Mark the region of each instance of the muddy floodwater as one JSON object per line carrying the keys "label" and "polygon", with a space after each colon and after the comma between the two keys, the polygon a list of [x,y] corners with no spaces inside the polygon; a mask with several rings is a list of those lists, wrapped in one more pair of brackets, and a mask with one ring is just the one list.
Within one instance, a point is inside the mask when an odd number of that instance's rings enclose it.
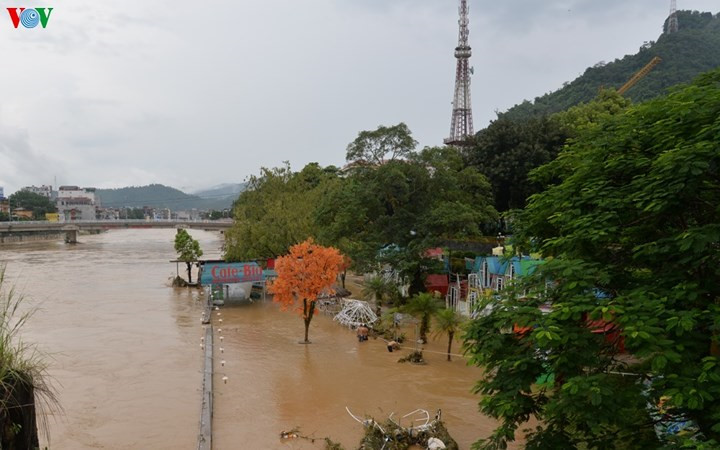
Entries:
{"label": "muddy floodwater", "polygon": [[[0,263],[7,264],[7,278],[37,311],[22,334],[25,340],[36,343],[49,357],[50,370],[63,410],[49,413],[50,442],[43,443],[53,449],[196,449],[200,410],[203,354],[201,347],[201,290],[169,287],[169,278],[175,274],[173,242],[174,230],[116,230],[98,235],[82,236],[76,246],[53,241],[0,246]],[[297,344],[303,333],[302,320],[293,312],[281,312],[273,302],[260,302],[225,307],[212,315],[215,334],[214,450],[257,449],[323,449],[322,438],[329,437],[350,449],[357,448],[363,428],[346,413],[346,407],[359,416],[372,416],[380,420],[423,408],[435,413],[439,408],[451,434],[463,449],[492,430],[494,423],[477,411],[478,398],[470,392],[481,371],[467,365],[461,356],[445,362],[446,336],[425,346],[426,366],[396,363],[414,344],[390,354],[381,339],[358,343],[353,332],[333,322],[330,316],[319,315],[311,322],[310,345]],[[208,258],[220,257],[221,236],[216,233],[191,230]],[[298,427],[303,435],[319,438],[316,443],[300,439],[281,441],[278,433]]]}

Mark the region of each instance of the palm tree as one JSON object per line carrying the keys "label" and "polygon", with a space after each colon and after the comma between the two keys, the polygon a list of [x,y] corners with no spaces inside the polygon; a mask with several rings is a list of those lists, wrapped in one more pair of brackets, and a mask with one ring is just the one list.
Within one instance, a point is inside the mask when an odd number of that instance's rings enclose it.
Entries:
{"label": "palm tree", "polygon": [[375,301],[376,309],[376,314],[379,318],[381,315],[381,309],[383,297],[390,291],[390,285],[387,281],[380,277],[373,277],[365,283],[363,290],[363,294],[366,299]]}
{"label": "palm tree", "polygon": [[456,333],[462,327],[463,319],[454,309],[444,308],[437,312],[435,318],[435,324],[437,328],[436,334],[440,335],[447,332],[448,338],[447,361],[451,361],[451,349],[453,340]]}
{"label": "palm tree", "polygon": [[430,319],[440,310],[441,306],[439,300],[429,293],[420,293],[413,297],[403,308],[404,311],[420,319],[420,338],[423,344],[427,343],[427,334],[430,329]]}

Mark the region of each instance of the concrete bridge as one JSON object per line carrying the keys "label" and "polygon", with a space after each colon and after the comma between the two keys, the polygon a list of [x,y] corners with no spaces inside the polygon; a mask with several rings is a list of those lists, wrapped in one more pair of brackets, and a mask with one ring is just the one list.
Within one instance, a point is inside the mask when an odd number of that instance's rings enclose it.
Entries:
{"label": "concrete bridge", "polygon": [[7,238],[18,237],[28,236],[39,235],[60,235],[64,234],[66,243],[77,243],[77,236],[80,231],[98,231],[116,229],[161,228],[169,228],[176,229],[180,228],[209,230],[210,231],[224,231],[232,226],[232,221],[199,221],[177,220],[120,220],[69,221],[65,222],[31,221],[0,222],[0,243],[5,243]]}

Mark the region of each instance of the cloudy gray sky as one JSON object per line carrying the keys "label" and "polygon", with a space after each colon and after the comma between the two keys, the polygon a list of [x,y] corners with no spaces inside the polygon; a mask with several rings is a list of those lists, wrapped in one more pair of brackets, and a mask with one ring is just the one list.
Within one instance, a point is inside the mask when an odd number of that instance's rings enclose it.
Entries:
{"label": "cloudy gray sky", "polygon": [[[457,0],[215,0],[209,3],[180,0],[0,0],[0,185],[9,193],[24,185],[53,183],[105,187],[162,183],[187,190],[240,181],[263,166],[275,166],[288,159],[296,169],[308,162],[342,165],[346,146],[362,130],[406,121],[421,145],[439,145],[448,133],[455,66],[453,53],[457,40]],[[556,89],[599,61],[610,61],[636,51],[646,41],[657,39],[671,0],[470,0],[474,75],[472,91],[476,129],[484,127],[498,111]],[[47,28],[13,29],[6,7],[54,7]],[[717,0],[678,0],[679,8],[719,12]]]}

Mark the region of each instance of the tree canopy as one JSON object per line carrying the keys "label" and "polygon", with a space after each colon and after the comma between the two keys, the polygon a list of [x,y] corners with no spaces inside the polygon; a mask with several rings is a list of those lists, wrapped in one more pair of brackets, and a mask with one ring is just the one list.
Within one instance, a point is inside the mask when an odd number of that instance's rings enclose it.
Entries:
{"label": "tree canopy", "polygon": [[[537,170],[535,181],[554,180],[531,199],[518,222],[515,246],[541,252],[548,260],[522,284],[506,291],[492,314],[473,320],[465,339],[474,362],[487,370],[475,389],[482,394],[481,411],[502,421],[491,437],[481,443],[481,448],[501,448],[532,415],[539,423],[527,436],[527,448],[714,448],[720,444],[720,366],[718,343],[720,332],[720,116],[720,70],[699,77],[695,83],[668,96],[636,106],[581,131],[555,161]],[[537,378],[553,374],[555,382],[537,387]],[[685,427],[685,433],[673,434],[669,429]],[[541,304],[550,304],[549,312],[540,311]]]}
{"label": "tree canopy", "polygon": [[38,220],[45,220],[45,214],[57,212],[57,208],[47,197],[32,192],[20,190],[14,193],[8,198],[11,209],[23,208],[32,211],[33,219]]}
{"label": "tree canopy", "polygon": [[292,246],[316,235],[315,206],[337,180],[337,169],[333,167],[322,168],[316,163],[310,163],[299,172],[293,172],[287,162],[283,167],[268,169],[263,167],[260,176],[251,176],[246,189],[242,192],[234,205],[234,224],[226,234],[225,259],[237,261],[251,259],[273,258],[287,253]]}
{"label": "tree canopy", "polygon": [[566,111],[549,116],[516,119],[502,116],[478,133],[463,153],[467,164],[474,167],[488,179],[492,187],[495,208],[500,212],[524,208],[528,197],[540,190],[541,184],[528,178],[528,174],[534,169],[555,159],[562,147],[582,129],[593,126],[608,117],[620,113],[632,103],[612,90],[602,90],[593,101],[575,106]]}
{"label": "tree canopy", "polygon": [[[467,167],[459,150],[449,147],[403,152],[403,159],[383,159],[382,164],[362,164],[349,171],[340,171],[332,166],[323,168],[316,163],[307,164],[300,172],[294,172],[287,163],[282,167],[262,170],[259,176],[251,177],[247,187],[234,204],[234,225],[226,234],[225,259],[238,260],[271,258],[287,253],[290,247],[310,237],[325,245],[334,246],[348,256],[354,270],[377,270],[379,263],[387,263],[414,281],[413,294],[423,289],[422,274],[435,269],[432,262],[424,257],[425,250],[448,240],[471,240],[483,235],[486,229],[495,227],[497,214],[491,203],[490,185],[475,167]],[[374,139],[385,140],[381,132],[389,134],[387,140],[392,141],[398,127],[407,128],[402,124],[391,128],[382,128],[372,132]]]}
{"label": "tree canopy", "polygon": [[315,311],[315,303],[321,293],[331,293],[334,284],[343,262],[342,254],[335,248],[318,245],[311,238],[291,247],[288,254],[277,259],[275,266],[278,276],[273,282],[270,288],[274,301],[280,303],[285,307],[295,306],[302,315],[305,326],[305,343],[309,342],[308,337],[308,329]]}
{"label": "tree canopy", "polygon": [[183,228],[177,230],[174,242],[174,247],[178,255],[178,260],[186,263],[188,275],[188,282],[192,282],[191,269],[192,262],[194,262],[203,255],[203,251],[201,250],[199,242],[191,237],[191,235]]}
{"label": "tree canopy", "polygon": [[449,239],[471,239],[481,236],[485,228],[494,227],[497,215],[491,204],[491,191],[487,180],[474,167],[466,167],[458,149],[451,147],[439,148],[427,148],[418,153],[411,153],[406,160],[388,161],[381,165],[361,168],[352,172],[323,197],[315,213],[318,222],[323,224],[318,229],[318,239],[322,242],[335,245],[350,256],[356,269],[373,271],[378,268],[378,263],[387,263],[413,281],[413,293],[422,290],[422,273],[429,271],[431,262],[423,256],[426,250]]}
{"label": "tree canopy", "polygon": [[405,123],[400,123],[392,127],[380,126],[375,130],[371,131],[361,131],[356,139],[348,145],[347,150],[346,158],[348,162],[364,163],[374,165],[380,165],[387,161],[393,161],[397,159],[407,158],[414,150],[417,145],[417,141],[412,138],[411,132]]}

